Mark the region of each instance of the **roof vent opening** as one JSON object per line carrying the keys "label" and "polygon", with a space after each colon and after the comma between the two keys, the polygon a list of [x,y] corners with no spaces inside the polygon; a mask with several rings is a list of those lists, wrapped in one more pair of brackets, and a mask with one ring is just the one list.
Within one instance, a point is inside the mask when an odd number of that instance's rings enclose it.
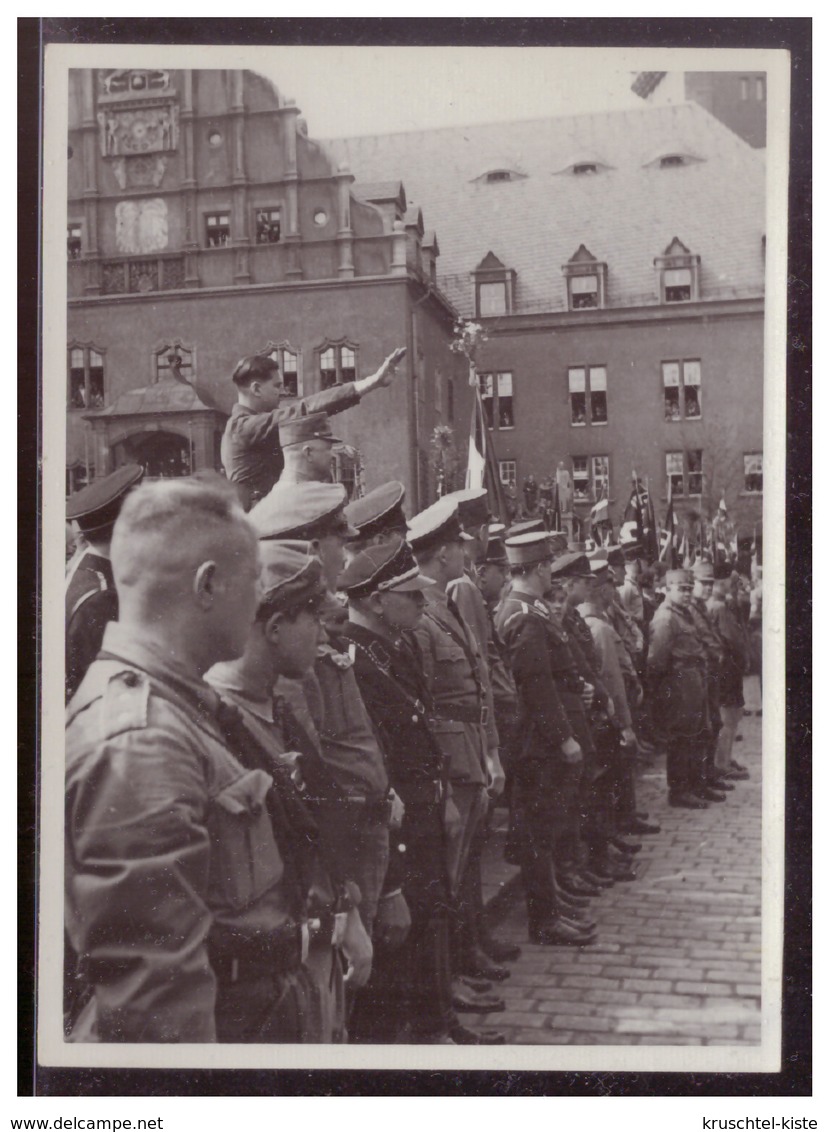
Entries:
{"label": "roof vent opening", "polygon": [[511,181],[513,178],[512,172],[506,169],[490,170],[486,175],[486,179],[487,183],[504,182]]}
{"label": "roof vent opening", "polygon": [[668,154],[661,157],[659,163],[660,168],[671,168],[683,166],[687,164],[686,158],[680,154]]}
{"label": "roof vent opening", "polygon": [[598,170],[598,167],[596,163],[586,162],[574,164],[572,171],[574,175],[590,175],[597,174]]}

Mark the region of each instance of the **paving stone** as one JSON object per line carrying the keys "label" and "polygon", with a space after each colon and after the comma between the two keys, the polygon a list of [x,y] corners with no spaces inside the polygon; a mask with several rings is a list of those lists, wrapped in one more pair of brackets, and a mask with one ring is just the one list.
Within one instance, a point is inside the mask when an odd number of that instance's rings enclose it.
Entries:
{"label": "paving stone", "polygon": [[621,989],[646,993],[657,992],[670,992],[673,988],[673,983],[666,980],[646,980],[638,978],[623,979]]}
{"label": "paving stone", "polygon": [[[529,1028],[540,1028],[545,1024],[546,1018],[545,1014],[526,1011],[505,1011],[505,1012],[479,1016],[475,1016],[485,1020],[479,1024],[484,1028],[493,1028],[502,1029],[506,1027]],[[469,1024],[464,1021],[464,1025]]]}
{"label": "paving stone", "polygon": [[562,1015],[557,1018],[557,1022],[561,1025],[576,1031],[589,1031],[594,1033],[610,1030],[613,1024],[611,1020],[604,1017],[585,1017],[574,1015]]}
{"label": "paving stone", "polygon": [[596,1004],[577,1000],[573,1001],[570,993],[570,999],[566,1001],[539,1001],[537,1006],[538,1012],[565,1016],[569,1015],[588,1016],[594,1016],[602,1013],[602,1007]]}
{"label": "paving stone", "polygon": [[595,988],[600,988],[620,990],[621,988],[619,979],[594,976],[569,975],[564,977],[561,981],[561,986],[586,989]]}
{"label": "paving stone", "polygon": [[636,1003],[640,997],[636,992],[628,991],[596,989],[591,989],[586,991],[583,997],[585,1001],[599,1004],[614,1005],[632,1005]]}
{"label": "paving stone", "polygon": [[641,993],[639,1002],[643,1006],[661,1006],[668,1007],[695,1006],[701,1007],[704,1000],[700,997],[676,994],[663,993]]}
{"label": "paving stone", "polygon": [[736,993],[741,996],[746,997],[752,997],[758,999],[761,997],[761,984],[751,984],[753,983],[744,984],[736,983]]}

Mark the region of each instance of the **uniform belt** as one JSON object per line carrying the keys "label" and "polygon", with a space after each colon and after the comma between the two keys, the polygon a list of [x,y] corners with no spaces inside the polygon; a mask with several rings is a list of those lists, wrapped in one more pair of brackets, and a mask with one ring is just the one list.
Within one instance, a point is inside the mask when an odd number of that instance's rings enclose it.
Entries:
{"label": "uniform belt", "polygon": [[439,804],[443,797],[443,783],[439,780],[413,780],[398,783],[400,797],[405,805],[426,804]]}
{"label": "uniform belt", "polygon": [[489,712],[487,704],[475,705],[462,705],[456,704],[444,705],[436,705],[435,713],[436,719],[456,722],[480,724],[485,727],[487,725]]}
{"label": "uniform belt", "polygon": [[329,798],[323,797],[308,797],[307,802],[337,807],[352,807],[357,809],[366,816],[374,817],[380,820],[389,820],[391,813],[391,801],[386,795],[364,795],[352,794]]}

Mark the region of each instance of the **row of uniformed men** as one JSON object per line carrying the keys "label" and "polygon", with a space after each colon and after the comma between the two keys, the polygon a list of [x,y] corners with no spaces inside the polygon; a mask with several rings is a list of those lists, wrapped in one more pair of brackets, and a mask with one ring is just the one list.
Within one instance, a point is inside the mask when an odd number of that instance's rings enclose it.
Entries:
{"label": "row of uniformed men", "polygon": [[[573,609],[585,586],[598,609],[607,571],[574,554],[553,561],[547,535],[529,532],[506,540],[505,555],[488,533],[483,493],[456,493],[405,523],[401,484],[386,485],[346,508],[344,488],[323,483],[277,484],[248,516],[259,538],[259,596],[250,615],[250,549],[244,522],[224,486],[196,479],[142,487],[129,499],[112,536],[111,569],[121,613],[68,707],[67,1029],[76,1040],[341,1041],[348,1009],[352,1039],[497,1043],[503,1035],[466,1030],[455,1010],[494,1011],[502,1002],[488,992],[515,951],[487,936],[481,915],[480,856],[487,804],[504,787],[500,751],[508,754],[516,846],[526,886],[532,940],[582,946],[595,937],[584,908],[588,895],[632,872],[626,862],[636,848],[616,837],[619,811],[636,830],[630,763],[618,750],[635,745],[617,677],[614,697],[602,687],[602,655],[593,655]],[[560,626],[544,598],[557,574],[570,589]],[[367,985],[345,1008],[341,956],[351,986]],[[513,587],[492,618],[507,562]],[[476,547],[477,579],[470,577],[464,545]],[[582,639],[578,665],[567,619]],[[347,611],[331,597],[336,589],[348,597]]]}

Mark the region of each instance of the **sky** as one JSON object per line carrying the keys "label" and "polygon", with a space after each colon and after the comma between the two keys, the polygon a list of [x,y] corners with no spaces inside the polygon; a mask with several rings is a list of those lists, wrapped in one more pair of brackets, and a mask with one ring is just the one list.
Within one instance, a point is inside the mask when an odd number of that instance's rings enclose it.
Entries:
{"label": "sky", "polygon": [[629,89],[638,62],[627,53],[553,48],[377,47],[294,47],[266,47],[256,68],[276,83],[283,98],[293,98],[306,120],[310,137],[322,138],[404,131],[436,127],[589,112],[644,105]]}

